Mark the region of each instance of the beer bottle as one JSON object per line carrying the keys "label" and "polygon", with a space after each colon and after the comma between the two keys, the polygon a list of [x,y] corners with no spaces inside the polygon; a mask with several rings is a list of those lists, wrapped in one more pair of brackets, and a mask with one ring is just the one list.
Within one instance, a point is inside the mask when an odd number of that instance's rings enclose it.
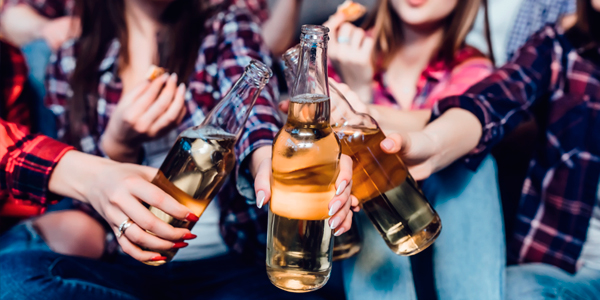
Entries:
{"label": "beer bottle", "polygon": [[[344,260],[353,256],[360,252],[362,244],[359,222],[356,213],[353,218],[352,227],[342,235],[334,237],[333,260],[334,261]],[[296,76],[299,58],[300,49],[300,45],[297,45],[287,50],[282,56],[283,68],[286,82],[289,92],[292,89]],[[329,94],[336,93],[336,90],[332,89]],[[336,97],[335,95],[331,95],[332,97]],[[335,107],[335,103],[333,103],[333,107]],[[331,120],[334,121],[333,117]]]}
{"label": "beer bottle", "polygon": [[330,106],[326,65],[326,50],[329,30],[325,27],[305,24],[302,28],[301,43],[297,79],[292,90],[287,122],[275,138],[272,159],[272,196],[269,207],[266,262],[268,277],[275,286],[287,291],[300,293],[320,289],[329,279],[332,264],[333,232],[329,225],[328,204],[335,194],[335,182],[339,172],[339,161],[341,154],[340,143],[330,124]]}
{"label": "beer bottle", "polygon": [[[218,192],[235,165],[236,159],[234,151],[234,147],[241,135],[247,119],[256,100],[272,74],[270,68],[258,61],[252,60],[241,77],[237,81],[231,89],[211,111],[201,125],[189,128],[182,132],[169,152],[152,182],[200,217],[210,202]],[[161,220],[175,227],[182,227],[191,229],[195,223],[184,220],[176,219],[157,208],[150,206],[150,211]],[[153,250],[168,258],[166,260],[145,262],[150,265],[161,265],[171,260],[176,253],[178,249],[170,250]]]}
{"label": "beer bottle", "polygon": [[[438,215],[428,202],[416,183],[409,173],[401,158],[396,154],[387,154],[381,150],[380,143],[384,140],[385,136],[374,119],[367,114],[357,113],[339,90],[330,84],[332,105],[331,116],[332,125],[341,142],[343,153],[352,157],[353,163],[352,194],[358,198],[361,206],[390,249],[400,255],[413,255],[422,251],[434,242],[441,230],[441,221]],[[295,46],[284,53],[285,72],[290,74],[289,78],[295,78],[294,63],[298,61]]]}

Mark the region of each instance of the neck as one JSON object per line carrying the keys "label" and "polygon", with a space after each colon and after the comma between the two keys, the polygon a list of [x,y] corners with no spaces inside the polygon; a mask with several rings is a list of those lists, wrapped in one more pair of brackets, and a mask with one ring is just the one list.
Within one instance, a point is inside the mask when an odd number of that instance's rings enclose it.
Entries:
{"label": "neck", "polygon": [[424,68],[429,62],[438,49],[442,41],[444,34],[444,30],[443,26],[432,26],[424,28],[416,28],[405,24],[403,27],[403,32],[404,38],[402,46],[396,55],[407,64],[410,65],[418,65]]}
{"label": "neck", "polygon": [[141,34],[147,37],[154,38],[162,26],[160,22],[160,17],[170,2],[164,2],[166,3],[143,0],[125,0],[125,19],[128,31],[130,34],[135,33]]}

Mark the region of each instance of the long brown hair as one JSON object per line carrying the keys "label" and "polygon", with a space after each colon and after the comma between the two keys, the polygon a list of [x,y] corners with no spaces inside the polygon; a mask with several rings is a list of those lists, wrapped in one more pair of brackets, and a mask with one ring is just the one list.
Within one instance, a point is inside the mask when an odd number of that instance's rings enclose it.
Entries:
{"label": "long brown hair", "polygon": [[[97,117],[96,113],[98,84],[100,75],[97,71],[108,50],[113,39],[117,38],[121,45],[119,55],[121,66],[129,64],[128,34],[125,19],[125,7],[124,0],[77,0],[75,6],[75,13],[81,18],[81,34],[76,44],[77,59],[75,69],[70,80],[70,84],[73,90],[73,96],[68,98],[70,130],[69,136],[72,144],[79,146],[79,138],[86,133],[82,132],[82,124],[87,124],[91,132],[95,131]],[[158,46],[159,52],[159,65],[167,70],[178,74],[179,81],[185,81],[193,72],[204,29],[204,23],[216,7],[209,8],[208,1],[198,0],[176,0],[168,5],[161,17],[161,21],[164,25],[164,31],[159,34],[162,38]]]}
{"label": "long brown hair", "polygon": [[600,13],[592,5],[592,0],[578,0],[577,5],[577,19],[575,24],[567,31],[566,35],[569,39],[576,47],[590,49],[596,48],[600,46]]}
{"label": "long brown hair", "polygon": [[[390,2],[390,0],[379,0],[378,7],[375,11],[371,13],[363,27],[366,29],[373,29],[375,42],[375,46],[372,55],[372,62],[374,66],[386,69],[397,50],[401,47],[403,42],[402,27],[402,21]],[[476,16],[482,0],[459,0],[453,12],[446,18],[444,26],[445,31],[443,40],[438,48],[437,58],[450,62],[454,59],[456,53],[464,44],[465,39],[474,22]]]}

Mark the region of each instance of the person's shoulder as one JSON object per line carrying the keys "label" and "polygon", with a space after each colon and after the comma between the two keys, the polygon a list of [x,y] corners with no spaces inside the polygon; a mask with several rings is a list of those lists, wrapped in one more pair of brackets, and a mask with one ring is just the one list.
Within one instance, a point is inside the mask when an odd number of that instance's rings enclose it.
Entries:
{"label": "person's shoulder", "polygon": [[484,54],[476,48],[468,45],[466,45],[456,52],[454,63],[453,61],[452,73],[456,73],[462,71],[466,69],[472,69],[493,70],[494,66],[491,60]]}

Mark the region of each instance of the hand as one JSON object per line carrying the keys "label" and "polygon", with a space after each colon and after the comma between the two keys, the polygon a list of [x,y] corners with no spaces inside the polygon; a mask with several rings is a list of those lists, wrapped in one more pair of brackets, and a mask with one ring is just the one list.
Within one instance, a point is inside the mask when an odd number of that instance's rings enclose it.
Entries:
{"label": "hand", "polygon": [[102,137],[101,144],[106,154],[114,160],[126,162],[136,162],[137,156],[143,142],[160,137],[175,128],[180,124],[186,112],[184,95],[186,89],[183,83],[177,87],[177,74],[165,74],[150,82],[146,81],[140,84],[121,98],[110,119],[105,132]]}
{"label": "hand", "polygon": [[335,14],[323,25],[330,28],[330,40],[328,44],[328,55],[334,65],[339,72],[344,81],[355,91],[360,94],[360,98],[364,101],[370,102],[371,94],[371,83],[373,78],[374,72],[371,60],[372,53],[375,43],[373,38],[367,36],[364,30],[346,22],[342,16]]}
{"label": "hand", "polygon": [[66,16],[54,19],[47,22],[41,29],[40,33],[42,38],[44,38],[47,43],[52,50],[55,51],[66,41],[72,38],[78,37],[81,31],[80,22],[79,18]]}
{"label": "hand", "polygon": [[[352,180],[352,161],[350,157],[346,155],[342,155],[340,161],[340,172],[336,181],[336,194],[329,203],[329,213],[330,217],[329,224],[332,229],[336,229],[334,235],[338,236],[351,229],[353,211],[355,212],[359,211],[358,203],[358,199],[351,194]],[[270,182],[272,174],[271,157],[265,157],[257,168],[255,179],[255,189],[257,200],[257,206],[260,208],[270,200],[271,192]]]}
{"label": "hand", "polygon": [[[124,252],[140,261],[156,260],[161,257],[158,253],[151,251],[142,251],[140,246],[158,250],[165,250],[187,246],[180,240],[196,238],[187,228],[176,228],[155,217],[141,202],[153,206],[178,219],[195,222],[199,219],[190,210],[150,182],[157,173],[157,169],[136,165],[119,163],[99,157],[93,156],[76,151],[69,151],[59,161],[51,176],[48,187],[54,193],[77,199],[92,205],[97,212],[106,220],[116,234],[120,225],[129,218],[133,223],[118,240]],[[150,230],[153,234],[145,232]]]}
{"label": "hand", "polygon": [[438,155],[437,145],[433,139],[425,133],[421,132],[409,132],[411,133],[391,134],[381,142],[381,148],[387,153],[398,153],[401,157],[415,180],[423,180],[438,171],[437,153]]}

